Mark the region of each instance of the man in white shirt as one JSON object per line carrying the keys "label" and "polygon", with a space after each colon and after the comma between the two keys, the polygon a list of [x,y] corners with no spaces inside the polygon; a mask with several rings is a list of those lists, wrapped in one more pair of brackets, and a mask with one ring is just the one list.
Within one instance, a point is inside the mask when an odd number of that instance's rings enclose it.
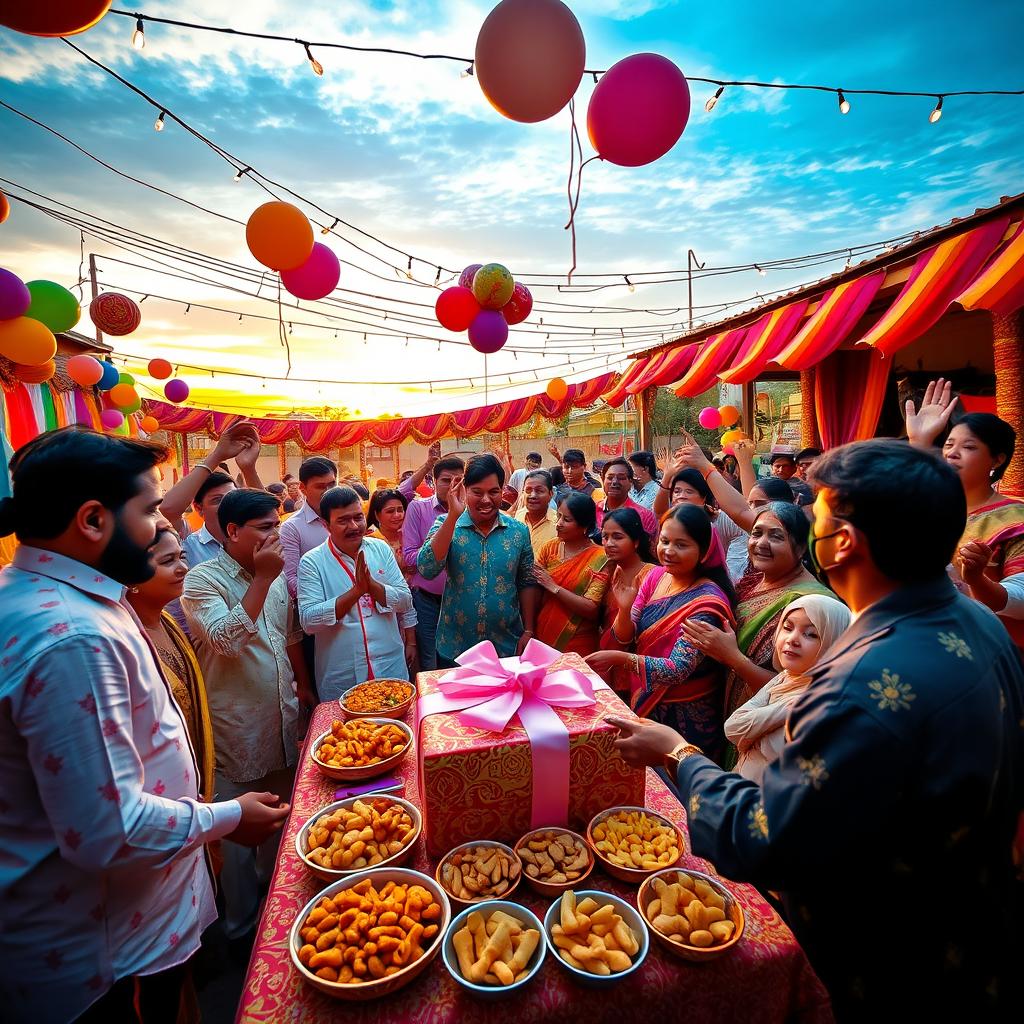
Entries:
{"label": "man in white shirt", "polygon": [[324,457],[316,456],[304,460],[299,469],[300,487],[304,502],[288,520],[281,524],[280,540],[284,555],[284,570],[289,594],[294,599],[297,594],[298,569],[301,556],[324,543],[328,536],[327,526],[320,515],[320,500],[326,492],[337,485],[337,467],[333,461]]}
{"label": "man in white shirt", "polygon": [[298,607],[303,630],[315,637],[316,671],[321,699],[337,699],[348,689],[371,678],[410,678],[405,655],[405,633],[415,631],[416,620],[411,591],[387,542],[365,537],[366,523],[358,493],[348,487],[338,487],[328,491],[320,501],[321,515],[327,520],[330,536],[326,542],[301,557],[298,580]]}
{"label": "man in white shirt", "polygon": [[282,827],[289,808],[273,793],[246,793],[226,802],[203,804],[198,800],[196,764],[184,723],[146,635],[124,598],[125,588],[153,576],[148,553],[160,518],[159,466],[167,450],[154,443],[66,428],[46,433],[20,449],[12,461],[13,497],[0,498],[0,536],[16,533],[20,545],[12,565],[0,573],[0,914],[0,1004],[5,1022],[70,1021],[89,1009],[95,1019],[126,1021],[137,996],[146,1022],[155,992],[178,999],[183,968],[217,914],[202,845],[222,837],[253,845]]}
{"label": "man in white shirt", "polygon": [[522,494],[525,481],[528,475],[542,467],[542,456],[537,452],[529,452],[525,458],[525,467],[515,470],[509,478],[507,485],[517,492],[517,494]]}

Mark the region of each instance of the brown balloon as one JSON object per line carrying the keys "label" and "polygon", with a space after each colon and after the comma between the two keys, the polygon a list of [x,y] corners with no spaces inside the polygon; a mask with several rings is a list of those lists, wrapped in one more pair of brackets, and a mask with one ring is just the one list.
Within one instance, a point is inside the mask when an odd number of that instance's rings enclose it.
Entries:
{"label": "brown balloon", "polygon": [[105,16],[113,0],[24,0],[24,2],[3,4],[0,13],[0,24],[25,34],[47,37],[54,37],[78,34],[91,28]]}
{"label": "brown balloon", "polygon": [[498,112],[513,120],[526,123],[536,123],[552,117],[565,107],[576,92],[584,73],[586,50],[584,36],[575,16],[560,0],[502,0],[485,19],[478,36],[473,71],[485,96]]}

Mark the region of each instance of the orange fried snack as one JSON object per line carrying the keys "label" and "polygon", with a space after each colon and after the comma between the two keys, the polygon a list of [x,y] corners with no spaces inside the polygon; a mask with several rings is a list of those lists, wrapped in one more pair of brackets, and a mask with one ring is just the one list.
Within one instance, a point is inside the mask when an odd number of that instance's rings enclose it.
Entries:
{"label": "orange fried snack", "polygon": [[347,691],[342,698],[342,702],[347,710],[360,714],[369,714],[392,709],[412,697],[413,687],[409,683],[398,680],[375,680],[360,684]]}
{"label": "orange fried snack", "polygon": [[357,870],[376,865],[400,852],[415,836],[415,826],[407,810],[402,805],[381,797],[364,801],[358,799],[350,809],[341,808],[320,816],[309,829],[307,843],[307,855],[310,860],[324,868],[335,870]]}
{"label": "orange fried snack", "polygon": [[389,723],[376,723],[363,719],[354,719],[347,722],[335,720],[332,725],[331,733],[325,738],[316,752],[316,757],[323,763],[337,768],[362,767],[378,763],[404,750],[408,743],[407,735],[399,726]]}

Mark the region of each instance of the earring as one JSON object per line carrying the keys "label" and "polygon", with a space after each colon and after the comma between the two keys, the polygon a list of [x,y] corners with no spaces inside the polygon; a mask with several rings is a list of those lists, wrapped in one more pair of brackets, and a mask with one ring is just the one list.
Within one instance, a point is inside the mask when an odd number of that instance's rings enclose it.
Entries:
{"label": "earring", "polygon": [[134,594],[136,594],[139,592],[139,588],[136,586],[134,586],[130,588],[130,592]]}

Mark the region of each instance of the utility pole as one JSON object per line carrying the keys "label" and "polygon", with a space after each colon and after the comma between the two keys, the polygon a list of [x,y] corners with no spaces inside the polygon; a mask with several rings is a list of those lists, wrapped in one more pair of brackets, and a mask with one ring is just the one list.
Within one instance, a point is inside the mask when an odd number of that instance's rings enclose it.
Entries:
{"label": "utility pole", "polygon": [[[90,281],[91,287],[91,300],[95,301],[98,295],[98,289],[96,259],[95,254],[90,253],[89,258]],[[103,344],[103,335],[98,325],[95,326],[96,341],[101,347]]]}
{"label": "utility pole", "polygon": [[688,330],[692,331],[693,327],[693,297],[692,278],[694,266],[698,269],[704,269],[707,263],[700,263],[692,249],[688,249],[687,258],[688,303]]}

